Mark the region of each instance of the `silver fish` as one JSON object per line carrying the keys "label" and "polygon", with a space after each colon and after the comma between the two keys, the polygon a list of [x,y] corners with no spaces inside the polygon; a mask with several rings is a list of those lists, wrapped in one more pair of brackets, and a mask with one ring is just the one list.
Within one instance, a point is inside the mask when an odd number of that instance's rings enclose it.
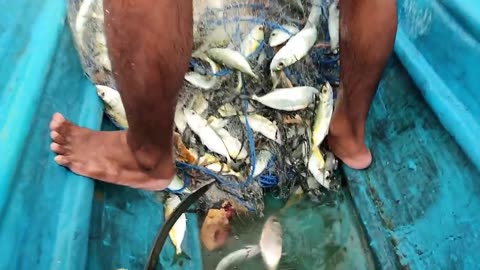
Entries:
{"label": "silver fish", "polygon": [[218,110],[217,110],[222,117],[229,117],[237,115],[237,111],[236,110],[231,103],[226,103],[218,108]]}
{"label": "silver fish", "polygon": [[[280,137],[280,133],[278,128],[276,124],[261,115],[257,114],[248,114],[247,117],[250,128],[255,132],[257,132],[270,139],[282,145],[282,141]],[[238,117],[243,124],[246,124],[245,118],[246,117],[242,115]]]}
{"label": "silver fish", "polygon": [[97,33],[95,34],[96,38],[96,42],[97,54],[94,58],[95,58],[95,62],[97,63],[104,68],[109,71],[112,71],[111,63],[108,54],[105,35],[102,33]]}
{"label": "silver fish", "polygon": [[309,159],[308,162],[308,169],[314,178],[323,186],[328,189],[330,188],[330,184],[328,180],[327,182],[325,176],[324,170],[325,172],[325,161],[322,154],[318,148],[319,147],[314,147],[316,148],[312,148],[311,154]]}
{"label": "silver fish", "polygon": [[105,105],[105,111],[115,123],[120,127],[125,129],[128,128],[128,123],[125,110],[122,102],[121,97],[119,92],[107,86],[101,85],[96,85],[97,94],[103,101]]}
{"label": "silver fish", "polygon": [[212,116],[210,116],[207,120],[208,124],[215,129],[219,129],[224,127],[228,124],[229,120],[224,118],[219,118]]}
{"label": "silver fish", "polygon": [[[218,76],[205,76],[193,71],[191,72],[187,72],[184,77],[185,80],[194,86],[201,89],[208,90],[215,88],[218,84],[219,80]],[[199,58],[200,58],[208,62],[210,66],[212,73],[215,74],[219,72],[219,68],[217,64],[209,58],[202,54]]]}
{"label": "silver fish", "polygon": [[317,30],[315,26],[311,26],[313,27],[304,28],[289,40],[275,55],[270,65],[270,70],[277,71],[289,66],[293,64],[307,55],[310,50],[313,46],[317,38]]}
{"label": "silver fish", "polygon": [[246,178],[240,173],[235,171],[228,166],[228,164],[223,163],[219,161],[212,163],[205,165],[205,169],[206,168],[218,174],[225,175],[235,176],[238,179],[242,181]]}
{"label": "silver fish", "polygon": [[215,129],[210,126],[206,120],[189,109],[183,109],[187,122],[187,124],[194,133],[198,135],[203,145],[204,145],[210,150],[227,158],[230,163],[230,155],[228,150],[225,144],[220,136]]}
{"label": "silver fish", "polygon": [[312,4],[312,7],[309,16],[307,20],[306,27],[308,27],[315,26],[315,27],[319,26],[320,20],[320,18],[322,14],[322,10],[321,6],[322,4],[322,0],[313,0],[311,4]]}
{"label": "silver fish", "polygon": [[318,92],[317,88],[306,86],[301,86],[303,87],[283,88],[277,89],[265,95],[260,97],[255,95],[252,96],[252,100],[259,102],[268,107],[279,110],[290,111],[294,111],[304,109],[315,100],[313,99]]}
{"label": "silver fish", "polygon": [[234,50],[227,48],[215,48],[209,49],[206,53],[211,59],[228,67],[235,69],[251,76],[256,79],[258,79],[258,75],[254,74],[248,62],[242,54]]}
{"label": "silver fish", "polygon": [[206,111],[208,108],[209,104],[207,100],[204,97],[202,93],[196,93],[192,99],[191,108],[193,111],[199,115],[203,115]]}
{"label": "silver fish", "polygon": [[[185,214],[183,213],[177,220],[172,228],[169,233],[170,238],[176,250],[175,255],[177,258],[183,256],[181,255],[188,257],[182,250],[181,246],[187,229],[187,219]],[[181,202],[180,198],[176,195],[170,194],[165,203],[165,219],[168,219],[175,209]]]}
{"label": "silver fish", "polygon": [[328,28],[330,39],[330,48],[333,52],[334,51],[339,48],[339,20],[340,12],[338,8],[338,0],[334,0],[328,9],[329,11],[328,24]]}
{"label": "silver fish", "polygon": [[221,138],[225,146],[226,147],[230,157],[239,160],[245,159],[248,155],[248,153],[244,144],[236,138],[229,133],[226,129],[222,128],[218,128],[214,130]]}
{"label": "silver fish", "polygon": [[338,165],[338,161],[335,157],[333,153],[329,151],[326,151],[325,154],[325,170],[328,171],[332,171],[337,169]]}
{"label": "silver fish", "polygon": [[[181,179],[180,179],[176,174],[170,184],[166,187],[172,191],[176,191],[182,189],[184,185],[184,181]],[[184,193],[191,193],[191,190],[187,187],[181,192]]]}
{"label": "silver fish", "polygon": [[268,164],[272,157],[272,153],[270,151],[266,150],[261,150],[256,154],[256,158],[255,169],[252,176],[255,177],[261,174],[266,168]]}
{"label": "silver fish", "polygon": [[242,42],[240,48],[241,53],[244,57],[248,58],[250,56],[255,52],[256,52],[264,38],[264,26],[262,25],[256,25],[249,33]]}
{"label": "silver fish", "polygon": [[320,99],[319,103],[317,107],[316,114],[313,126],[312,135],[312,139],[313,143],[312,147],[317,147],[321,144],[328,133],[331,120],[333,112],[333,90],[331,86],[327,81],[322,87],[320,91]]}
{"label": "silver fish", "polygon": [[280,222],[276,216],[270,216],[267,220],[263,227],[261,235],[259,244],[263,260],[269,270],[274,270],[278,267],[282,254],[282,228]]}
{"label": "silver fish", "polygon": [[273,30],[270,35],[269,40],[269,44],[272,48],[273,47],[280,45],[287,41],[293,36],[299,32],[299,30],[296,26],[292,25],[282,25],[282,28],[278,28]]}
{"label": "silver fish", "polygon": [[185,105],[181,102],[178,102],[176,106],[175,112],[174,119],[175,124],[180,134],[183,134],[187,126],[187,121],[185,115],[183,111],[183,105]]}
{"label": "silver fish", "polygon": [[75,21],[75,31],[78,41],[77,41],[82,51],[85,50],[84,42],[83,37],[86,23],[89,17],[88,14],[92,6],[95,2],[95,0],[84,0],[81,4],[77,13]]}
{"label": "silver fish", "polygon": [[224,257],[217,265],[215,269],[216,270],[228,270],[233,265],[257,256],[260,254],[260,247],[257,245],[251,245],[244,248],[233,252]]}

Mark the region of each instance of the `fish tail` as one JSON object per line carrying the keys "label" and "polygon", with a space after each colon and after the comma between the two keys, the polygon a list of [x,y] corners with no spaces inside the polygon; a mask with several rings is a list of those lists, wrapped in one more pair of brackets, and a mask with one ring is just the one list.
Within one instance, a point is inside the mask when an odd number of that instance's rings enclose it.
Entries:
{"label": "fish tail", "polygon": [[176,264],[181,261],[186,260],[191,260],[191,257],[184,252],[180,251],[180,252],[175,254],[172,261],[172,266]]}

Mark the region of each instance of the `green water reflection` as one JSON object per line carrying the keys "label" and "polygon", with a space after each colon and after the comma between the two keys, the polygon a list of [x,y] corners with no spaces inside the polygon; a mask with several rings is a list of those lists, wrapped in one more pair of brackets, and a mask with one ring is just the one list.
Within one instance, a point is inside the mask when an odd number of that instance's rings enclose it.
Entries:
{"label": "green water reflection", "polygon": [[[362,230],[359,225],[350,197],[346,193],[342,192],[327,199],[321,204],[312,202],[306,199],[289,208],[280,218],[284,233],[283,242],[284,253],[278,270],[296,269],[301,270],[313,269],[318,270],[325,269],[329,270],[334,269],[374,269],[373,260]],[[229,253],[245,246],[258,243],[263,223],[268,216],[282,208],[283,202],[267,196],[266,201],[267,207],[264,218],[251,219],[237,218],[233,223],[233,236],[226,247],[220,251],[213,252],[203,251],[204,257],[204,269],[214,269],[219,260]],[[235,269],[261,270],[265,269],[260,256],[250,261],[237,265]]]}

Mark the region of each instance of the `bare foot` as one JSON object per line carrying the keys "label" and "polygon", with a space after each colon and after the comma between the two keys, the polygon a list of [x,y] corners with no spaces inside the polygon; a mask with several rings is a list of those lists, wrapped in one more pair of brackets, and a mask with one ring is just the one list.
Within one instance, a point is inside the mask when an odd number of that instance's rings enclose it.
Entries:
{"label": "bare foot", "polygon": [[52,143],[50,149],[56,153],[55,161],[60,165],[67,167],[74,173],[114,184],[128,186],[134,188],[149,190],[161,190],[167,187],[173,178],[175,171],[173,164],[173,157],[171,156],[164,161],[160,162],[156,169],[152,170],[146,170],[140,166],[128,145],[126,139],[127,131],[101,132],[95,131],[77,126],[68,121],[59,113],[55,113],[52,118],[50,124]]}
{"label": "bare foot", "polygon": [[364,138],[363,134],[360,136],[355,136],[354,129],[346,119],[341,115],[334,113],[328,137],[328,144],[331,150],[335,155],[339,159],[350,168],[360,170],[369,167],[372,162],[372,156],[370,151],[364,142]]}

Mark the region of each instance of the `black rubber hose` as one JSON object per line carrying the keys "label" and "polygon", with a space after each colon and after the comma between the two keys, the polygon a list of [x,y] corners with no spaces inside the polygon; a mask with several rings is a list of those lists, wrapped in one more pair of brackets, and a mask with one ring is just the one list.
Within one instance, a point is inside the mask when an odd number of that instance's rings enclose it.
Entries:
{"label": "black rubber hose", "polygon": [[210,180],[187,196],[175,209],[169,218],[168,218],[160,229],[156,237],[152,248],[150,251],[148,259],[144,269],[147,270],[156,270],[160,253],[168,236],[170,231],[175,223],[182,214],[186,212],[189,207],[199,199],[202,195],[206,193],[209,189],[216,181],[214,180]]}

